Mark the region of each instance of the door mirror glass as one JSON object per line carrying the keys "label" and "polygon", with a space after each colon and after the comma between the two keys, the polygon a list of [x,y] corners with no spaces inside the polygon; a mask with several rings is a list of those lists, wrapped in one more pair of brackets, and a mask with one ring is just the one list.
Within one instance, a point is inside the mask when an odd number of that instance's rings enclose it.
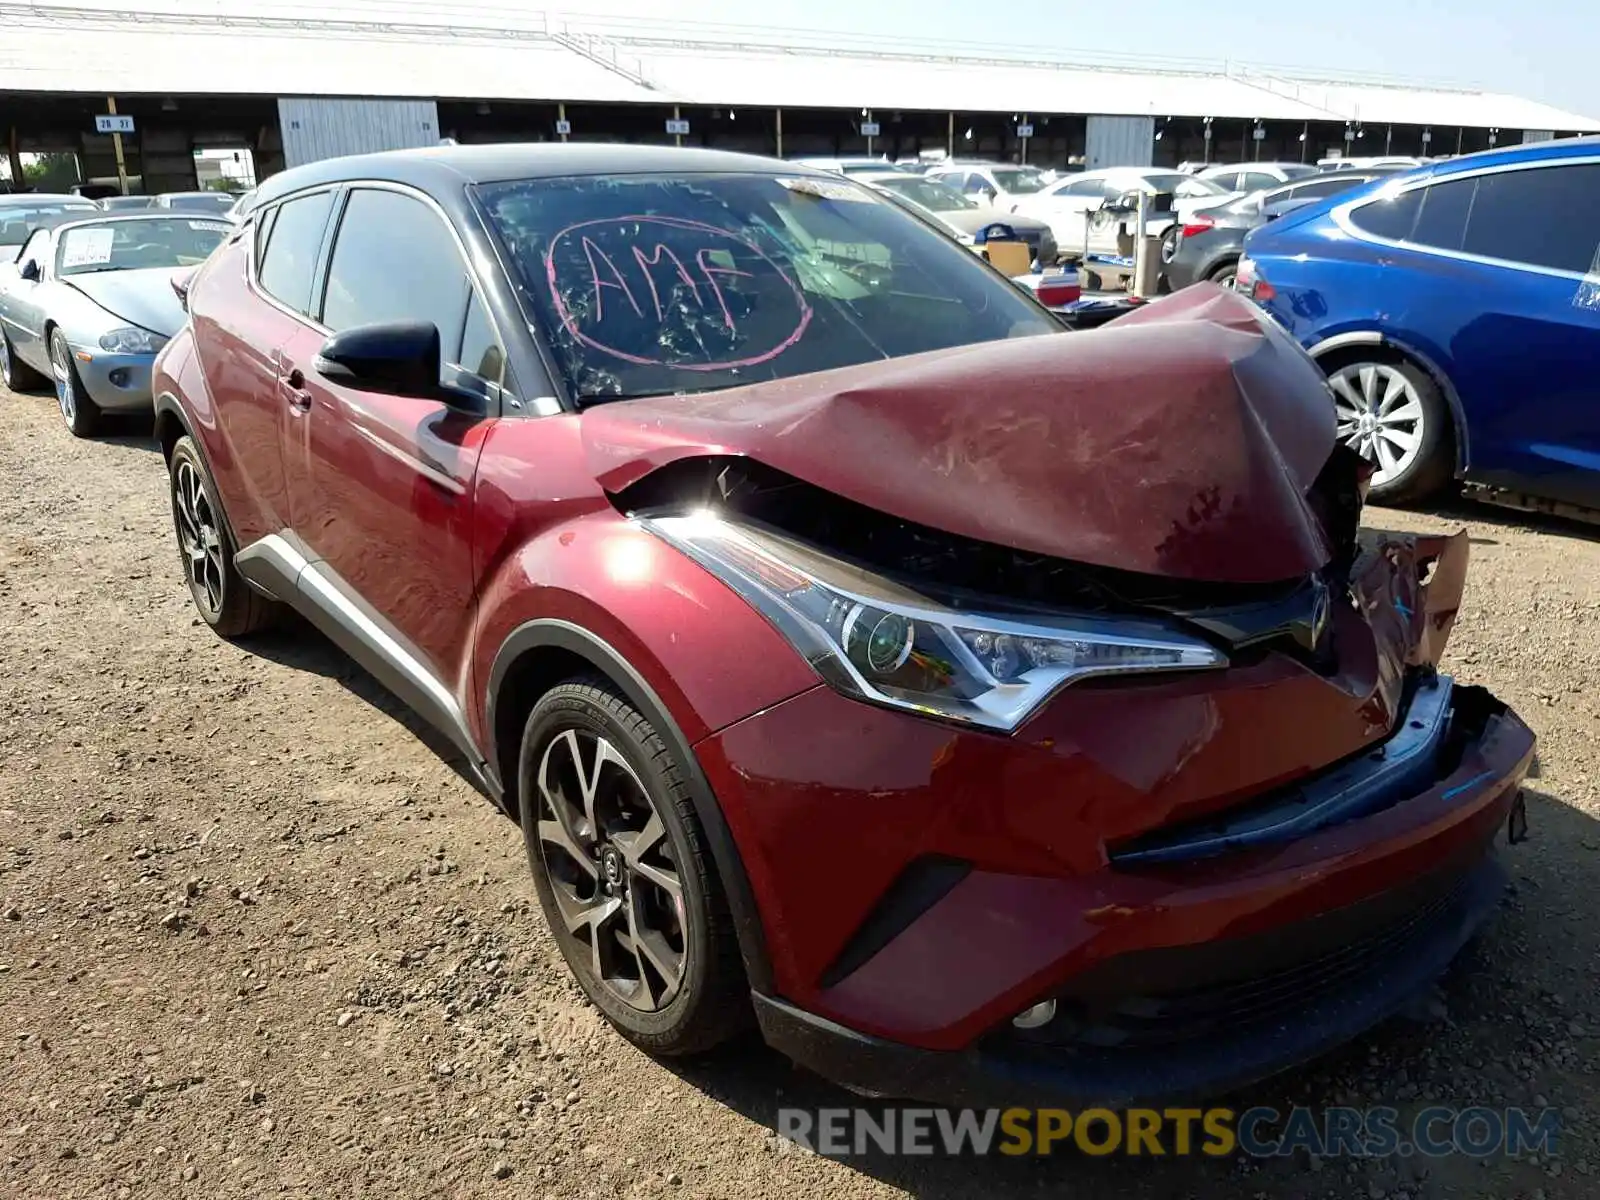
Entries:
{"label": "door mirror glass", "polygon": [[31,259],[21,265],[19,273],[23,280],[34,282],[38,282],[42,276],[39,261]]}
{"label": "door mirror glass", "polygon": [[445,399],[440,381],[441,349],[439,329],[431,322],[397,321],[356,326],[335,334],[324,343],[315,362],[315,369],[328,380],[357,389],[395,395]]}

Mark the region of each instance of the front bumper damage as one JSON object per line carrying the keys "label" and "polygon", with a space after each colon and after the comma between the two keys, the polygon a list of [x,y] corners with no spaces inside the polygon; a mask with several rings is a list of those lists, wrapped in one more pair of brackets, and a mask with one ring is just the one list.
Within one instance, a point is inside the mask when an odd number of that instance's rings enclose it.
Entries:
{"label": "front bumper damage", "polygon": [[[1188,847],[1199,857],[1181,863],[1171,842],[1164,861],[1118,861],[1090,880],[1051,880],[971,872],[862,969],[838,987],[857,993],[916,995],[922,988],[959,989],[964,978],[1001,974],[1021,980],[1006,1006],[1013,1014],[1053,999],[1056,1016],[1039,1028],[1019,1030],[1003,1019],[959,1049],[933,1049],[870,1033],[772,997],[756,997],[756,1012],[768,1043],[831,1080],[866,1092],[976,1106],[1056,1103],[1121,1105],[1213,1096],[1280,1072],[1339,1045],[1411,1006],[1497,908],[1505,881],[1495,842],[1526,827],[1520,784],[1533,757],[1534,735],[1517,717],[1478,689],[1455,688],[1441,678],[1429,698],[1449,697],[1445,724],[1454,728],[1456,765],[1401,801],[1294,841],[1219,847],[1199,837]],[[1033,929],[1028,953],[1015,953],[1017,928]],[[1367,892],[1362,900],[1337,904],[1351,889]],[[876,1023],[894,1024],[897,1016],[879,1008]],[[1277,923],[1275,911],[1312,914]],[[920,1019],[919,1005],[897,1017]]]}
{"label": "front bumper damage", "polygon": [[[902,806],[889,785],[897,718],[851,716],[852,704],[819,688],[702,744],[711,782],[725,798],[782,769],[755,750],[771,723],[800,728],[866,727],[860,744],[836,735],[827,750],[835,774],[852,754],[871,755],[873,821],[921,814],[918,828],[861,835],[880,856],[889,845],[910,865],[880,894],[824,971],[779,976],[777,994],[755,998],[767,1042],[823,1075],[869,1093],[978,1105],[1144,1102],[1213,1095],[1281,1071],[1345,1042],[1413,1003],[1492,914],[1503,890],[1497,842],[1526,828],[1521,785],[1535,751],[1529,727],[1483,689],[1459,685],[1435,669],[1462,598],[1467,540],[1365,532],[1347,569],[1349,604],[1332,615],[1338,666],[1287,665],[1280,650],[1229,669],[1227,681],[1177,686],[1169,705],[1150,687],[1120,729],[1117,690],[1063,696],[998,758],[975,735],[959,734],[935,748],[933,774]],[[1242,793],[1201,795],[1184,783],[1225,773],[1283,777],[1283,743],[1335,744],[1326,726],[1355,713],[1372,731],[1355,752]],[[744,846],[801,838],[800,823],[842,824],[821,791],[810,805],[777,812],[777,830],[739,830]],[[833,843],[831,899],[842,905],[872,857]],[[1110,791],[1102,777],[1071,769],[1078,757],[1118,763],[1128,792],[1079,802],[1078,787]],[[782,863],[749,863],[768,912],[781,912]],[[736,824],[774,815],[759,789],[729,811]],[[1053,1001],[1052,1018],[1032,1029],[1015,1028],[1012,1017]],[[798,927],[768,929],[774,943],[798,936]],[[1107,757],[1106,741],[1143,739]],[[927,753],[911,740],[898,747],[908,758]]]}

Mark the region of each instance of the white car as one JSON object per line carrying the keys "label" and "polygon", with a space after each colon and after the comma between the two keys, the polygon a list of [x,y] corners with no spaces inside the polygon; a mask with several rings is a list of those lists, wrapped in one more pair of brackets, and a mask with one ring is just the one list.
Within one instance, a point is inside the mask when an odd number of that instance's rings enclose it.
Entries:
{"label": "white car", "polygon": [[1253,162],[1232,164],[1216,164],[1202,169],[1198,174],[1198,178],[1210,180],[1227,191],[1247,194],[1277,187],[1283,184],[1319,173],[1319,168],[1310,164],[1277,162]]}
{"label": "white car", "polygon": [[1212,182],[1165,168],[1145,167],[1117,167],[1068,175],[1037,193],[1018,200],[1014,211],[1048,221],[1062,253],[1117,253],[1117,233],[1124,220],[1105,209],[1131,193],[1173,193],[1175,214],[1147,220],[1146,233],[1160,236],[1170,224],[1197,209],[1222,203],[1234,195]]}
{"label": "white car", "polygon": [[1336,170],[1382,168],[1410,168],[1425,165],[1435,159],[1425,157],[1405,156],[1374,156],[1366,157],[1327,158],[1319,160],[1318,167],[1324,170]]}
{"label": "white car", "polygon": [[1019,206],[1021,202],[1050,186],[1057,177],[1054,172],[1028,165],[992,163],[958,163],[943,164],[926,172],[926,177],[944,184],[970,198],[1007,212],[1022,211]]}

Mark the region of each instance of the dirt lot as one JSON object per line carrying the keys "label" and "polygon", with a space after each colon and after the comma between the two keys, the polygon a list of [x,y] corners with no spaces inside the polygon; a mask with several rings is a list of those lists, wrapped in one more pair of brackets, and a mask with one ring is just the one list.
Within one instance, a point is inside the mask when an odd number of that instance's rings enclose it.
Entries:
{"label": "dirt lot", "polygon": [[0,1057],[0,1192],[33,1200],[102,1195],[163,1197],[794,1196],[1360,1197],[1600,1195],[1600,1147],[1596,1138],[1600,860],[1600,542],[1581,529],[1466,506],[1444,518],[1374,512],[1397,527],[1472,528],[1476,569],[1448,668],[1513,702],[1543,739],[1530,843],[1511,852],[1516,888],[1493,932],[1446,981],[1428,1024],[1396,1023],[1317,1067],[1254,1090],[1234,1102],[1556,1105],[1568,1124],[1559,1161],[1307,1162],[1092,1160],[1067,1154],[1046,1162],[866,1158],[846,1164],[776,1148],[771,1131],[779,1105],[844,1104],[842,1095],[754,1044],[676,1070],[643,1057],[606,1029],[572,984],[534,908],[518,834],[453,772],[390,697],[304,628],[238,647],[217,640],[193,617],[172,544],[161,455],[139,430],[93,444],[72,441],[47,397],[0,394]]}

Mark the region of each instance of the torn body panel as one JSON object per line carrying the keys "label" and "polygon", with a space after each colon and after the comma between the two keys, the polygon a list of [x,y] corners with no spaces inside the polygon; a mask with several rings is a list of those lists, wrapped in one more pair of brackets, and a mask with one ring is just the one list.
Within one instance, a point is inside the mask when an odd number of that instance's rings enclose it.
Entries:
{"label": "torn body panel", "polygon": [[581,422],[590,468],[607,491],[620,492],[667,464],[689,457],[744,456],[871,509],[952,534],[1017,550],[1121,571],[1219,583],[1265,583],[1304,577],[1321,569],[1333,555],[1322,519],[1308,495],[1334,445],[1334,419],[1322,375],[1298,347],[1239,297],[1202,287],[1087,333],[992,342],[716,392],[598,406],[585,411]]}

